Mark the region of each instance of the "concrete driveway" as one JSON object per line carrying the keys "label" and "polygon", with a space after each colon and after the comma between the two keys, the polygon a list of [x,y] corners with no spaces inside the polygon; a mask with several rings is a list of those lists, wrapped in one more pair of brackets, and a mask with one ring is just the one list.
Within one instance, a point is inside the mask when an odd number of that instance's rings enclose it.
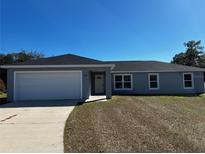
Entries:
{"label": "concrete driveway", "polygon": [[0,152],[59,152],[63,152],[63,137],[65,121],[77,102],[75,101],[70,102],[66,101],[62,102],[19,102],[2,105],[0,105]]}

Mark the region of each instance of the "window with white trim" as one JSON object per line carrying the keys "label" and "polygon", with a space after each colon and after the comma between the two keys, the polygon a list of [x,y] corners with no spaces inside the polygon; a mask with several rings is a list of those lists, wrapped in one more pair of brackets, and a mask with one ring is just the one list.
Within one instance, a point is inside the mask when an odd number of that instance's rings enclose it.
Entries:
{"label": "window with white trim", "polygon": [[149,89],[159,89],[159,74],[157,73],[149,73]]}
{"label": "window with white trim", "polygon": [[183,75],[184,85],[184,89],[188,89],[193,88],[193,74],[191,73],[184,73]]}
{"label": "window with white trim", "polygon": [[114,77],[114,89],[119,90],[131,90],[132,88],[132,74],[115,74]]}

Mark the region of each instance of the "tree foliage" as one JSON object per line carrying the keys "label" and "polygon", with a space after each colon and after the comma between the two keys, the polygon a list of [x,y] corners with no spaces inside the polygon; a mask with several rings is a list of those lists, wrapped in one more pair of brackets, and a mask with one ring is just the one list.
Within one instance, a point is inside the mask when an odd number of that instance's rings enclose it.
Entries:
{"label": "tree foliage", "polygon": [[[30,60],[35,60],[41,58],[45,57],[44,56],[41,52],[34,51],[30,51],[22,50],[19,52],[5,54],[1,54],[0,52],[0,65],[16,64],[22,62],[24,62]],[[0,79],[2,79],[6,84],[7,79],[6,74],[7,74],[5,69],[1,69],[0,67]],[[1,88],[0,91],[2,90]]]}
{"label": "tree foliage", "polygon": [[170,62],[177,64],[185,65],[190,66],[200,67],[205,68],[205,57],[204,48],[205,47],[201,46],[201,41],[196,41],[192,40],[185,43],[184,44],[185,48],[186,46],[186,51],[175,55],[173,58],[174,59]]}
{"label": "tree foliage", "polygon": [[20,52],[5,54],[0,54],[0,65],[10,64],[14,64],[27,61],[30,60],[35,60],[41,58],[45,57],[44,56],[41,52],[34,51],[30,51],[22,50]]}

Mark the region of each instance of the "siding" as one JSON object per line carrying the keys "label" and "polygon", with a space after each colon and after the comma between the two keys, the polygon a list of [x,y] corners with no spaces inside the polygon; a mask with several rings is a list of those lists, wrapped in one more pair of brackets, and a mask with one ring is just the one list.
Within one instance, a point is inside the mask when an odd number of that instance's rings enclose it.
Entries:
{"label": "siding", "polygon": [[112,93],[111,86],[111,77],[110,68],[104,67],[106,68],[102,67],[104,68],[66,68],[62,68],[54,69],[50,68],[32,69],[8,69],[7,74],[7,92],[8,96],[7,99],[10,103],[11,102],[13,101],[14,83],[14,71],[51,71],[72,70],[78,70],[82,71],[82,94],[83,100],[88,99],[91,93],[90,75],[90,72],[100,71],[105,72],[106,76],[105,83],[106,81],[105,91],[106,89],[106,94],[107,98],[111,98],[111,91]]}
{"label": "siding", "polygon": [[[115,94],[143,94],[147,95],[158,94],[186,94],[203,93],[204,91],[204,85],[203,72],[190,72],[188,73],[193,73],[194,81],[194,88],[192,89],[184,89],[183,86],[183,72],[169,72],[171,73],[164,72],[160,72],[159,75],[159,84],[160,88],[157,90],[150,90],[149,87],[148,73],[129,73],[133,75],[133,90],[114,90],[114,74],[118,74],[116,73],[112,73],[112,93]],[[156,73],[154,72],[149,72],[152,73]],[[126,74],[130,74],[128,73],[126,72]]]}

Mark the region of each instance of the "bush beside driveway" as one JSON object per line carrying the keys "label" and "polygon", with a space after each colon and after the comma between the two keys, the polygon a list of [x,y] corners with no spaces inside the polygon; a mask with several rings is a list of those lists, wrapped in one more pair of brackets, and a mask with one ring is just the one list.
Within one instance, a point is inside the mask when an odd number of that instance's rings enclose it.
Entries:
{"label": "bush beside driveway", "polygon": [[7,97],[7,94],[4,93],[0,91],[0,105],[3,104],[7,103],[7,99],[6,101]]}
{"label": "bush beside driveway", "polygon": [[64,135],[64,151],[67,152],[205,152],[205,96],[201,95],[201,96],[143,96],[114,96],[113,99],[107,102],[91,103],[84,104],[75,108],[69,117],[66,124]]}

